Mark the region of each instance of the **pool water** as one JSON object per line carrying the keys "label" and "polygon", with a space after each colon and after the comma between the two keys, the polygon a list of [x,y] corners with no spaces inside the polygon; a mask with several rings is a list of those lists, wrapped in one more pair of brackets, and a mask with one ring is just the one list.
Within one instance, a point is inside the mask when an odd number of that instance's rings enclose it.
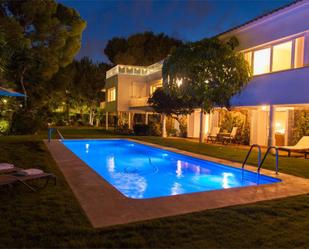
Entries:
{"label": "pool water", "polygon": [[157,148],[123,139],[107,139],[105,140],[64,140],[63,144],[95,171],[125,196],[138,199],[159,197],[215,190],[275,183],[282,180],[221,164],[207,161]]}

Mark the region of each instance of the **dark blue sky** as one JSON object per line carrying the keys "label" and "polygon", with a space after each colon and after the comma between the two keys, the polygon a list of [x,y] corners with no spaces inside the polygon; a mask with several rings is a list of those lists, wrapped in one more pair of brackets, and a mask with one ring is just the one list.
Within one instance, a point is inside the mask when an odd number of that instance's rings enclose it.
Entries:
{"label": "dark blue sky", "polygon": [[87,27],[83,34],[82,47],[77,57],[88,56],[97,61],[108,61],[103,52],[107,41],[115,36],[123,36],[125,37],[137,32],[152,31],[156,33],[163,32],[171,36],[187,41],[195,41],[203,38],[212,36],[249,20],[264,13],[292,2],[291,0],[214,0],[210,1],[202,0],[181,0],[177,1],[167,0],[82,0],[58,0],[63,4],[76,9],[87,22]]}

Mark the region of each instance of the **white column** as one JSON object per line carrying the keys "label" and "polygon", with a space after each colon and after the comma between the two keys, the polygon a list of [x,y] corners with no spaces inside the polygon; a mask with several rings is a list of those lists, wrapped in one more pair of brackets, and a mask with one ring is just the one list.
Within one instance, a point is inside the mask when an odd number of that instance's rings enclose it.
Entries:
{"label": "white column", "polygon": [[270,146],[274,145],[274,121],[275,107],[272,105],[270,105],[269,112],[269,124],[268,141],[268,146]]}
{"label": "white column", "polygon": [[166,128],[166,115],[164,114],[162,114],[162,137],[167,137]]}
{"label": "white column", "polygon": [[145,118],[145,124],[148,125],[148,113],[146,111]]}
{"label": "white column", "polygon": [[201,144],[204,140],[204,129],[205,131],[204,124],[204,114],[202,109],[201,108],[200,115],[200,132],[199,141]]}
{"label": "white column", "polygon": [[106,112],[106,116],[105,123],[106,130],[108,130],[108,112]]}
{"label": "white column", "polygon": [[128,128],[131,129],[132,129],[131,115],[130,111],[128,114]]}

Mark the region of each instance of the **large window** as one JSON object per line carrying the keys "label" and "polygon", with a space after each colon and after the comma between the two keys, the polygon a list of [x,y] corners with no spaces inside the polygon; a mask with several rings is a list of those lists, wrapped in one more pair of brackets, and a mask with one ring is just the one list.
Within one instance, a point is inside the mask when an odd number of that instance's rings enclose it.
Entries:
{"label": "large window", "polygon": [[290,69],[293,68],[299,68],[304,66],[304,37],[297,37],[299,38],[282,43],[262,49],[258,50],[245,52],[244,55],[245,60],[249,63],[249,65],[253,70],[253,75],[259,75],[267,73]]}
{"label": "large window", "polygon": [[272,70],[273,72],[283,70],[290,69],[292,60],[291,61],[292,55],[292,41],[291,41],[277,45],[273,47],[273,51]]}
{"label": "large window", "polygon": [[113,88],[109,88],[107,91],[107,102],[111,102],[116,100],[116,89],[114,86]]}
{"label": "large window", "polygon": [[256,75],[262,74],[270,72],[270,59],[271,49],[269,48],[265,48],[267,49],[263,49],[255,51],[254,50],[254,55],[253,70],[253,74]]}
{"label": "large window", "polygon": [[302,67],[304,63],[304,37],[300,37],[296,39],[295,40],[295,52],[294,67],[297,68]]}

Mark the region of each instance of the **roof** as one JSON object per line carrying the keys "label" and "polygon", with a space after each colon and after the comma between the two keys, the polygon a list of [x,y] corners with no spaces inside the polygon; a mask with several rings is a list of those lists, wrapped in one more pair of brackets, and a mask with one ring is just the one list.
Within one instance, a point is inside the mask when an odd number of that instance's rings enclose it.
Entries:
{"label": "roof", "polygon": [[242,27],[246,26],[259,20],[263,18],[267,17],[284,9],[286,9],[300,2],[302,2],[305,0],[296,0],[288,4],[275,9],[259,16],[255,17],[255,18],[248,21],[244,23],[234,27],[228,30],[223,32],[216,35],[216,37],[221,36],[230,32],[238,29]]}

